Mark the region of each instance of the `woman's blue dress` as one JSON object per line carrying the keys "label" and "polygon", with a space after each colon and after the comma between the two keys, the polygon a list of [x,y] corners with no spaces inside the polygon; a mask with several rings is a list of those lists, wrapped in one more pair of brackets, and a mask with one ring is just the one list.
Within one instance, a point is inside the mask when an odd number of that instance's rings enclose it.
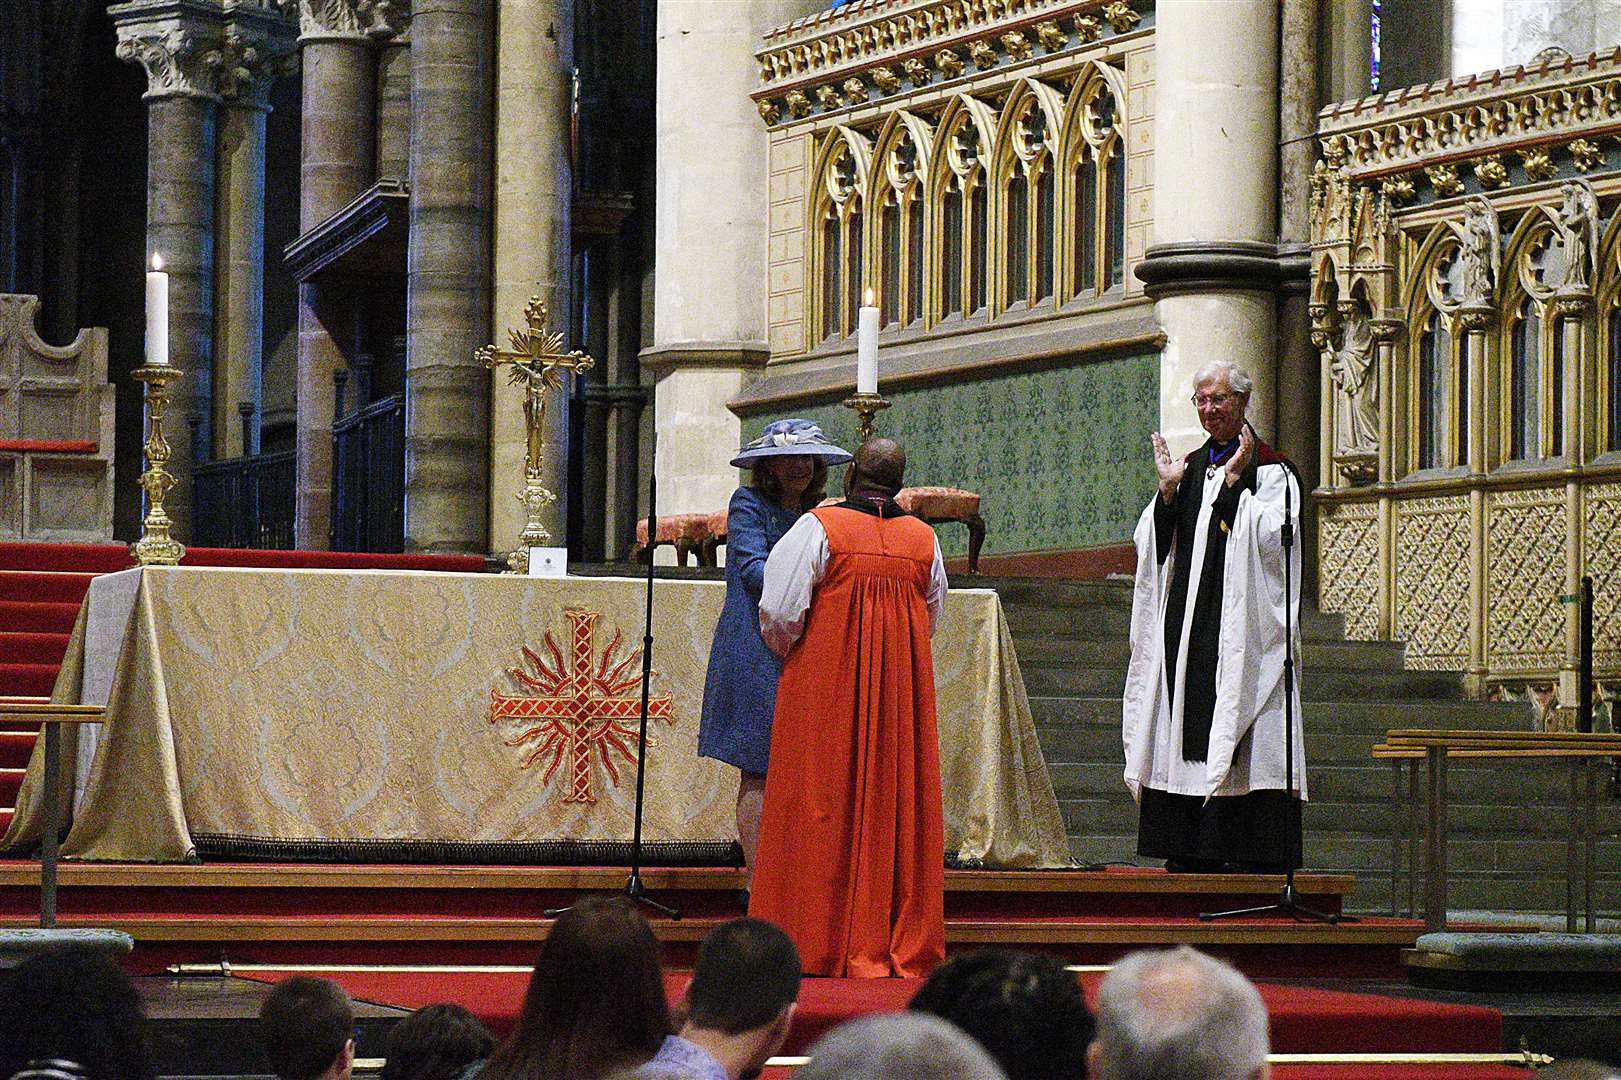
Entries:
{"label": "woman's blue dress", "polygon": [[731,498],[728,511],[726,554],[726,592],[723,609],[718,621],[707,670],[698,744],[699,755],[718,759],[747,772],[763,774],[767,771],[773,714],[782,661],[766,647],[760,632],[759,607],[765,564],[769,552],[800,516],[750,486],[740,486]]}

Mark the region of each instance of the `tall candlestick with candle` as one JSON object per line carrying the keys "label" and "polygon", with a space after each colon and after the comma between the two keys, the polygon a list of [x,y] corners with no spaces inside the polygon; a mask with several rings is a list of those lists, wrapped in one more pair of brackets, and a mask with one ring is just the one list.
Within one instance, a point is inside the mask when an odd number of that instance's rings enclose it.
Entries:
{"label": "tall candlestick with candle", "polygon": [[858,316],[856,393],[861,394],[877,394],[877,368],[878,336],[880,311],[873,303],[874,298],[872,290],[868,289],[865,295],[865,304],[859,308]]}
{"label": "tall candlestick with candle", "polygon": [[164,507],[164,497],[177,481],[165,468],[172,453],[161,428],[167,401],[167,385],[183,377],[183,372],[169,363],[168,273],[163,272],[161,256],[154,255],[151,270],[146,273],[146,364],[132,373],[133,378],[144,384],[147,419],[147,437],[143,448],[147,466],[137,481],[147,496],[147,511],[142,522],[142,537],[131,546],[131,552],[139,564],[173,565],[179,562],[185,548],[170,536],[171,521]]}
{"label": "tall candlestick with candle", "polygon": [[874,303],[874,292],[870,288],[865,291],[865,304],[858,309],[857,337],[856,393],[842,403],[858,413],[858,433],[862,441],[874,435],[874,420],[876,413],[891,404],[877,393],[877,363],[880,310]]}

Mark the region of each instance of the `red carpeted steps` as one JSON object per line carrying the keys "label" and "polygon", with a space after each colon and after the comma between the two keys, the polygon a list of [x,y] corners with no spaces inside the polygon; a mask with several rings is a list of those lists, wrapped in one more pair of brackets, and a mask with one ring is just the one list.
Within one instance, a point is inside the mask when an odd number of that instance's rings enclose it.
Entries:
{"label": "red carpeted steps", "polygon": [[[627,871],[610,867],[419,866],[274,864],[141,865],[68,863],[61,868],[61,924],[123,929],[137,938],[134,967],[152,973],[170,963],[218,960],[279,962],[511,964],[529,962],[551,926],[538,913],[571,903],[584,893],[619,891]],[[1190,943],[1228,957],[1256,977],[1299,976],[1331,971],[1344,978],[1401,977],[1400,951],[1422,932],[1417,921],[1375,920],[1328,928],[1284,919],[1203,923],[1197,913],[1274,900],[1282,879],[1247,875],[1172,875],[1159,871],[947,871],[945,903],[948,951],[996,945],[1046,950],[1076,963],[1107,962],[1138,946]],[[739,913],[740,874],[733,870],[647,868],[642,881],[662,899],[681,907],[684,918],[654,922],[670,964],[690,963],[707,930]],[[38,867],[20,860],[0,862],[0,928],[27,925],[38,908]],[[1346,876],[1300,875],[1296,880],[1305,903],[1337,911],[1353,885]]]}

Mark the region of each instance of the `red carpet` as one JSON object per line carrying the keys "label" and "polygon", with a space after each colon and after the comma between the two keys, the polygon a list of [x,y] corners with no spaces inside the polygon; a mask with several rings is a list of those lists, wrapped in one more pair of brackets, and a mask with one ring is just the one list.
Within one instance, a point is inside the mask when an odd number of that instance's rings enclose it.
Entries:
{"label": "red carpet", "polygon": [[[1260,988],[1271,1018],[1273,1050],[1280,1053],[1377,1052],[1496,1052],[1501,1049],[1502,1019],[1498,1010],[1262,983]],[[411,1008],[442,1001],[459,1002],[477,1014],[499,1034],[508,1033],[517,1017],[528,980],[527,973],[443,972],[335,972],[329,975],[359,999]],[[783,1053],[798,1054],[843,1019],[870,1012],[902,1010],[921,984],[921,979],[856,980],[815,978],[803,981],[794,1027]],[[690,976],[672,971],[665,977],[672,1001],[679,998]],[[1090,1001],[1094,1001],[1101,974],[1087,973],[1080,976]],[[294,972],[254,972],[246,977],[274,982]]]}

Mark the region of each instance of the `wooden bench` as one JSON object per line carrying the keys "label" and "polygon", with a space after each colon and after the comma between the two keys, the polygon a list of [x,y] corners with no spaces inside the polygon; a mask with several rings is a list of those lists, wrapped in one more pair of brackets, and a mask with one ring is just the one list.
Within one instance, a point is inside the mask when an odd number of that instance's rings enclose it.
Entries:
{"label": "wooden bench", "polygon": [[896,502],[906,511],[919,517],[932,526],[953,522],[965,524],[969,534],[968,565],[969,573],[978,573],[979,557],[986,531],[985,523],[979,512],[981,499],[979,494],[967,490],[937,486],[903,488],[896,496]]}
{"label": "wooden bench", "polygon": [[717,541],[712,531],[717,516],[723,530],[726,514],[724,510],[717,513],[689,513],[660,516],[655,519],[655,535],[650,545],[647,534],[648,528],[647,518],[639,519],[636,526],[637,558],[643,561],[650,559],[654,550],[661,546],[668,545],[674,548],[678,566],[687,567],[689,556],[696,554],[699,566],[710,567],[716,565],[715,554],[719,544],[724,542],[724,531]]}
{"label": "wooden bench", "polygon": [[[896,503],[932,526],[953,522],[965,524],[969,534],[968,564],[970,573],[977,573],[979,558],[986,531],[984,520],[979,513],[980,497],[977,493],[948,487],[926,486],[902,489],[896,496]],[[727,511],[723,509],[709,514],[680,514],[656,519],[656,534],[652,548],[667,544],[674,547],[678,564],[686,567],[688,555],[696,554],[699,567],[718,566],[718,550],[728,542]],[[649,555],[646,519],[637,522],[636,537],[638,558],[645,560]],[[820,505],[837,505],[843,499],[831,496]]]}
{"label": "wooden bench", "polygon": [[[1567,836],[1567,931],[1577,931],[1576,883],[1581,881],[1584,894],[1586,931],[1592,932],[1596,925],[1593,889],[1596,859],[1596,838],[1593,827],[1597,811],[1597,773],[1589,767],[1596,760],[1621,756],[1621,733],[1392,729],[1372,751],[1373,758],[1391,761],[1397,774],[1404,762],[1411,770],[1408,797],[1409,813],[1416,817],[1419,798],[1416,769],[1420,759],[1427,765],[1427,796],[1425,924],[1430,932],[1445,930],[1447,911],[1447,764],[1449,757],[1512,760],[1564,759],[1569,765],[1570,826]],[[1394,789],[1394,801],[1401,801],[1399,774]],[[1392,831],[1400,829],[1399,814]],[[1393,842],[1393,856],[1400,844]]]}

